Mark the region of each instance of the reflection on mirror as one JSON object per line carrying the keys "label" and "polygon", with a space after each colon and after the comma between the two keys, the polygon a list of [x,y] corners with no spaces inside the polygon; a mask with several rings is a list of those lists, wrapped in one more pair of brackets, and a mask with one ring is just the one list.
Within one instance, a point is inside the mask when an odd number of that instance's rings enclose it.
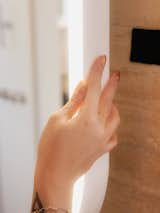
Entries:
{"label": "reflection on mirror", "polygon": [[11,1],[0,1],[0,71],[1,75],[0,82],[0,132],[0,213],[19,212],[23,212],[28,213],[31,208],[31,203],[33,188],[34,165],[35,163],[38,143],[41,132],[50,115],[61,107],[67,102],[69,97],[68,92],[68,53],[66,13],[66,6],[67,1],[51,1],[43,2],[36,1],[32,2],[25,0],[21,1],[17,0]]}
{"label": "reflection on mirror", "polygon": [[[26,0],[0,0],[0,121],[0,213],[16,212],[43,212],[106,213],[159,213],[160,205],[159,181],[160,171],[158,164],[160,160],[159,145],[159,115],[160,99],[159,90],[160,86],[159,69],[160,60],[159,55],[160,43],[159,39],[160,29],[160,15],[159,11],[160,5],[159,0],[136,0],[132,1],[122,0],[103,0],[99,1],[87,0],[83,1],[65,0],[46,1],[36,0],[31,2]],[[111,74],[108,79],[109,65]],[[85,79],[77,86],[78,82],[83,79]],[[109,152],[110,154],[110,168],[109,163]]]}
{"label": "reflection on mirror", "polygon": [[[33,188],[33,181],[35,174],[35,165],[37,161],[37,153],[40,142],[48,119],[59,109],[67,103],[77,83],[83,76],[91,64],[93,59],[98,55],[106,53],[106,43],[107,39],[106,32],[107,22],[106,3],[104,0],[95,15],[94,11],[98,4],[93,4],[93,10],[90,6],[89,0],[85,5],[83,1],[76,2],[71,0],[51,1],[44,2],[37,0],[33,2],[16,0],[12,1],[8,0],[0,0],[0,64],[1,68],[0,91],[0,115],[1,119],[0,132],[0,164],[1,168],[0,173],[0,211],[4,213],[21,211],[28,212],[31,205],[31,199]],[[72,209],[74,213],[78,213],[80,210],[82,199],[85,195],[82,212],[89,211],[96,211],[100,209],[104,194],[107,180],[106,175],[108,168],[106,165],[108,161],[108,156],[97,162],[86,178],[82,177],[76,184],[74,188]],[[33,209],[38,208],[37,206],[41,204],[39,194],[35,193],[36,200],[33,204]],[[88,15],[97,21],[97,25],[90,29],[85,26],[91,26]],[[93,205],[89,205],[92,201],[90,194],[94,193],[95,190],[97,193],[97,198]],[[100,40],[99,45],[95,47],[95,39]],[[99,20],[104,20],[103,26],[99,26]],[[46,173],[44,168],[42,182]],[[92,39],[93,33],[97,38]],[[83,43],[88,41],[84,48]],[[84,105],[79,103],[79,108]],[[106,61],[103,55],[103,63]],[[88,202],[88,207],[85,206]],[[54,192],[56,195],[56,188]]]}

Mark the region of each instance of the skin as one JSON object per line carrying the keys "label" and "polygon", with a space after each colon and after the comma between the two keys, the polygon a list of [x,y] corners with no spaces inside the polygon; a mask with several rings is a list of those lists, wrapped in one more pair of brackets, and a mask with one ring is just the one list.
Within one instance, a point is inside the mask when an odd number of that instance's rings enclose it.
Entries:
{"label": "skin", "polygon": [[38,150],[38,155],[35,173],[35,181],[33,201],[37,202],[37,195],[41,203],[41,207],[49,207],[49,206],[67,209],[71,209],[72,203],[71,204],[72,198],[73,186],[76,180],[87,172],[96,160],[104,154],[110,152],[117,144],[117,137],[116,132],[120,122],[120,117],[117,109],[113,102],[113,101],[120,78],[120,73],[118,72],[113,73],[105,87],[101,89],[101,80],[106,61],[106,56],[99,56],[94,62],[91,67],[87,78],[79,83],[70,101],[62,108],[51,116],[42,134]]}

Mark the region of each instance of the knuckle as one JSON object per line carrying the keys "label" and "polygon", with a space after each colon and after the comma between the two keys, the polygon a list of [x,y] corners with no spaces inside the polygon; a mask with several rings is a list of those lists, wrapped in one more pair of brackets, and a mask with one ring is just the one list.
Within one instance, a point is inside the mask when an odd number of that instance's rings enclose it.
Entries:
{"label": "knuckle", "polygon": [[50,116],[49,121],[51,123],[55,123],[59,122],[61,117],[59,113],[57,112],[55,113],[54,114]]}
{"label": "knuckle", "polygon": [[59,120],[59,114],[58,113],[54,113],[51,117],[52,120],[55,121]]}

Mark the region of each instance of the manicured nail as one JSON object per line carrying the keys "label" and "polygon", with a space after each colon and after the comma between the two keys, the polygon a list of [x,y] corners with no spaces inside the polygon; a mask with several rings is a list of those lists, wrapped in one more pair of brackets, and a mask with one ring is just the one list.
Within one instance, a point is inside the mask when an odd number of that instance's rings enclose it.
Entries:
{"label": "manicured nail", "polygon": [[104,66],[106,63],[106,55],[99,56],[101,57],[101,64]]}
{"label": "manicured nail", "polygon": [[114,78],[118,81],[120,81],[120,77],[121,75],[119,71],[114,73]]}

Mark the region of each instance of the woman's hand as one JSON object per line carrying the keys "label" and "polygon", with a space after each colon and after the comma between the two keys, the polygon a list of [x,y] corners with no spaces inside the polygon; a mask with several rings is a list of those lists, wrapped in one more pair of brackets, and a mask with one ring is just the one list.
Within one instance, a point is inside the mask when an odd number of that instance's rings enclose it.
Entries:
{"label": "woman's hand", "polygon": [[[38,151],[38,157],[35,176],[35,186],[41,200],[45,206],[55,205],[59,207],[69,208],[67,200],[67,195],[72,193],[72,188],[73,184],[81,175],[85,174],[97,159],[104,154],[111,151],[117,144],[117,140],[116,131],[120,123],[120,119],[118,111],[113,102],[118,83],[120,79],[120,73],[118,72],[113,74],[103,90],[101,90],[101,80],[104,67],[106,62],[106,56],[102,56],[97,58],[93,64],[86,80],[80,83],[76,89],[74,94],[70,101],[61,109],[51,116],[43,132]],[[65,196],[66,202],[62,202],[62,196]],[[55,195],[59,197],[57,202]]]}

